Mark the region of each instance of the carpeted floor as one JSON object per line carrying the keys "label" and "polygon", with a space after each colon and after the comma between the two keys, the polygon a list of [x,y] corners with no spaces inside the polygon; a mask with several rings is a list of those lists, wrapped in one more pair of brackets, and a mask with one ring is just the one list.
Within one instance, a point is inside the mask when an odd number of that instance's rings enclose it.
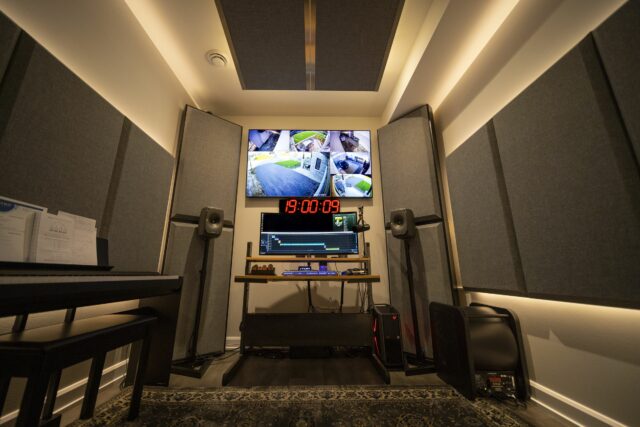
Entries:
{"label": "carpeted floor", "polygon": [[447,386],[323,386],[319,387],[270,387],[236,388],[229,387],[201,390],[154,388],[149,387],[144,392],[140,416],[136,421],[127,423],[125,419],[129,403],[129,390],[98,408],[93,419],[74,423],[73,427],[121,426],[293,426],[297,427],[318,426],[377,426],[529,426],[514,414],[485,400],[478,400],[472,403]]}

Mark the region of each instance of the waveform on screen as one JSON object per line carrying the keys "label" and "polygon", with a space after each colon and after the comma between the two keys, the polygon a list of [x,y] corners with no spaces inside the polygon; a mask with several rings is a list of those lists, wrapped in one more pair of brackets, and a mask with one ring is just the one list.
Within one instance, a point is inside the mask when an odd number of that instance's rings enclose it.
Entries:
{"label": "waveform on screen", "polygon": [[260,251],[263,254],[331,254],[358,253],[357,238],[357,234],[352,232],[309,232],[305,233],[297,232],[261,232]]}

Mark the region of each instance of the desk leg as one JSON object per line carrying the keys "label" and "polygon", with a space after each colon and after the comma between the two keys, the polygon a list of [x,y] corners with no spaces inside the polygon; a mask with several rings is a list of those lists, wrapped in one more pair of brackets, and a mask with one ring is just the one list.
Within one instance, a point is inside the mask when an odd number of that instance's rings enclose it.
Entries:
{"label": "desk leg", "polygon": [[[146,312],[155,315],[158,319],[151,332],[149,353],[152,357],[147,364],[144,384],[168,386],[169,382],[178,315],[180,300],[180,293],[156,297],[141,299],[137,312],[142,313]],[[135,373],[142,348],[142,342],[132,343],[125,385],[132,385],[135,377]]]}

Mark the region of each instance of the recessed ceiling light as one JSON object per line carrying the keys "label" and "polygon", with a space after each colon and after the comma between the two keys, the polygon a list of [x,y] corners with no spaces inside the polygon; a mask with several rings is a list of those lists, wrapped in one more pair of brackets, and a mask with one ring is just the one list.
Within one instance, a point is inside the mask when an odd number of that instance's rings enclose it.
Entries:
{"label": "recessed ceiling light", "polygon": [[225,56],[223,54],[216,50],[210,50],[206,52],[205,57],[208,63],[214,67],[225,67],[227,64],[227,60]]}

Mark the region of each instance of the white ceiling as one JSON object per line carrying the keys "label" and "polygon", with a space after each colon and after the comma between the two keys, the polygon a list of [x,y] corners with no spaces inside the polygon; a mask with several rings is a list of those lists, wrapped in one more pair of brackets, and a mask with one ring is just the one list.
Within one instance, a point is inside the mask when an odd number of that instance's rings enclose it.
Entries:
{"label": "white ceiling", "polygon": [[[195,106],[219,115],[324,116],[350,116],[379,117],[386,121],[427,102],[436,109],[512,10],[519,0],[406,0],[378,92],[325,91],[288,91],[242,90],[214,0],[191,0],[187,3],[176,0],[124,0],[191,97]],[[205,51],[216,49],[226,54],[230,64],[225,68],[213,68],[205,61]]]}
{"label": "white ceiling", "polygon": [[[512,56],[531,37],[562,9],[571,10],[581,19],[580,10],[598,11],[604,7],[602,0],[406,0],[378,92],[315,91],[282,91],[242,90],[214,0],[125,0],[133,14],[192,99],[195,106],[222,116],[324,116],[375,117],[387,122],[421,105],[430,104],[438,115],[438,109],[442,104],[452,111],[450,104],[470,102],[480,89],[468,87],[468,81],[456,90],[459,83],[465,81],[465,73],[470,70],[483,78],[497,72],[492,61],[483,61],[482,56],[491,57],[490,49],[486,49],[500,28],[504,28],[496,38],[507,39],[514,35],[514,47],[504,50]],[[226,54],[230,64],[225,68],[213,68],[205,61],[205,51],[216,49]],[[552,35],[559,40],[567,38],[559,27]],[[607,8],[615,9],[623,0],[610,0]]]}
{"label": "white ceiling", "polygon": [[[311,91],[282,91],[242,90],[214,0],[190,0],[185,8],[185,2],[174,0],[125,0],[129,7],[192,98],[197,106],[220,115],[317,115],[380,116],[384,109],[431,4],[432,0],[406,0],[389,56],[379,92]],[[226,68],[213,68],[205,61],[205,52],[214,48],[226,54],[229,62]]]}

